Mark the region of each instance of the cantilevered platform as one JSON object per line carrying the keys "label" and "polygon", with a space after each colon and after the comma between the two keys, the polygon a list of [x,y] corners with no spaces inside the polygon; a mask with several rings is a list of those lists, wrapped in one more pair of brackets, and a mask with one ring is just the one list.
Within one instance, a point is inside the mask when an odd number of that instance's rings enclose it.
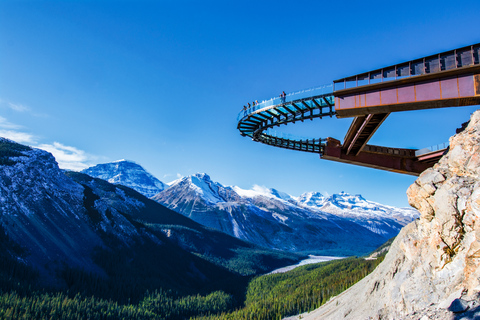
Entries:
{"label": "cantilevered platform", "polygon": [[[480,44],[468,46],[334,81],[332,85],[319,87],[292,93],[283,98],[274,98],[240,112],[237,127],[242,135],[251,137],[254,141],[289,149],[308,152],[319,153],[320,158],[397,172],[416,175],[436,163],[447,148],[419,154],[419,150],[392,148],[367,145],[369,140],[391,112],[449,107],[476,105],[480,104]],[[338,118],[355,117],[342,143],[337,139],[327,138],[300,139],[279,134],[273,131],[272,127],[334,115]]]}

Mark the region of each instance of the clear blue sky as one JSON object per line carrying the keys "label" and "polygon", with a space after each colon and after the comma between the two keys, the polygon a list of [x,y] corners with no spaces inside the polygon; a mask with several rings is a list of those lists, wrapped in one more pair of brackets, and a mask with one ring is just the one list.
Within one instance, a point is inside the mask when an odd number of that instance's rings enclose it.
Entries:
{"label": "clear blue sky", "polygon": [[[415,177],[321,160],[317,155],[280,149],[260,144],[240,136],[236,128],[236,116],[245,102],[277,96],[283,90],[289,92],[329,83],[336,79],[459,47],[480,42],[480,0],[467,0],[457,3],[450,1],[146,1],[38,1],[0,0],[0,135],[26,144],[52,150],[63,168],[83,168],[90,165],[122,159],[134,160],[164,182],[199,172],[207,172],[214,181],[247,189],[255,184],[274,188],[297,196],[306,191],[317,191],[330,194],[342,191],[362,194],[366,199],[397,206],[407,206],[406,190]],[[476,107],[392,114],[369,143],[389,146],[419,148],[445,142]],[[318,120],[288,129],[321,137],[331,136],[342,140],[351,120]]]}

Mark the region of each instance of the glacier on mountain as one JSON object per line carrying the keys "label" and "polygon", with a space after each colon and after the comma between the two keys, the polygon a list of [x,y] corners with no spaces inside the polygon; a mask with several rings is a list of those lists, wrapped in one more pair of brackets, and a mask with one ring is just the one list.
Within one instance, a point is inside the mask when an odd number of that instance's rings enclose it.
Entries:
{"label": "glacier on mountain", "polygon": [[83,170],[81,172],[89,175],[93,177],[105,180],[113,184],[120,184],[129,187],[146,196],[147,197],[151,197],[168,187],[168,186],[149,173],[141,166],[134,162],[121,159],[113,162],[103,164],[99,164]]}

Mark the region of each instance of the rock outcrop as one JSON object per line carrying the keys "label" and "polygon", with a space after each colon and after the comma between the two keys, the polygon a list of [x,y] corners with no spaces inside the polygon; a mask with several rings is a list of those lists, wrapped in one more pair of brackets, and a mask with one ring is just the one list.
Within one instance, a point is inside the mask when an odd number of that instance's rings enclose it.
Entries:
{"label": "rock outcrop", "polygon": [[303,316],[303,319],[470,319],[480,319],[479,301],[480,283],[480,226],[478,220],[480,216],[480,111],[476,111],[472,116],[468,126],[450,139],[450,149],[434,167],[423,172],[407,192],[410,204],[421,212],[421,218],[404,227],[393,243],[384,261],[371,274],[349,289],[312,313]]}

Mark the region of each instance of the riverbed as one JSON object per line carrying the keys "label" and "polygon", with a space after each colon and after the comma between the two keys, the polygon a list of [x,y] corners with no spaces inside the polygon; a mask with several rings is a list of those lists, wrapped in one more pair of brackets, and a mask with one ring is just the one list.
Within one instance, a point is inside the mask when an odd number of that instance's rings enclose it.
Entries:
{"label": "riverbed", "polygon": [[328,261],[338,259],[342,259],[345,257],[325,256],[321,256],[309,255],[309,258],[305,259],[294,265],[292,265],[273,270],[273,271],[267,274],[284,273],[294,269],[300,266]]}

